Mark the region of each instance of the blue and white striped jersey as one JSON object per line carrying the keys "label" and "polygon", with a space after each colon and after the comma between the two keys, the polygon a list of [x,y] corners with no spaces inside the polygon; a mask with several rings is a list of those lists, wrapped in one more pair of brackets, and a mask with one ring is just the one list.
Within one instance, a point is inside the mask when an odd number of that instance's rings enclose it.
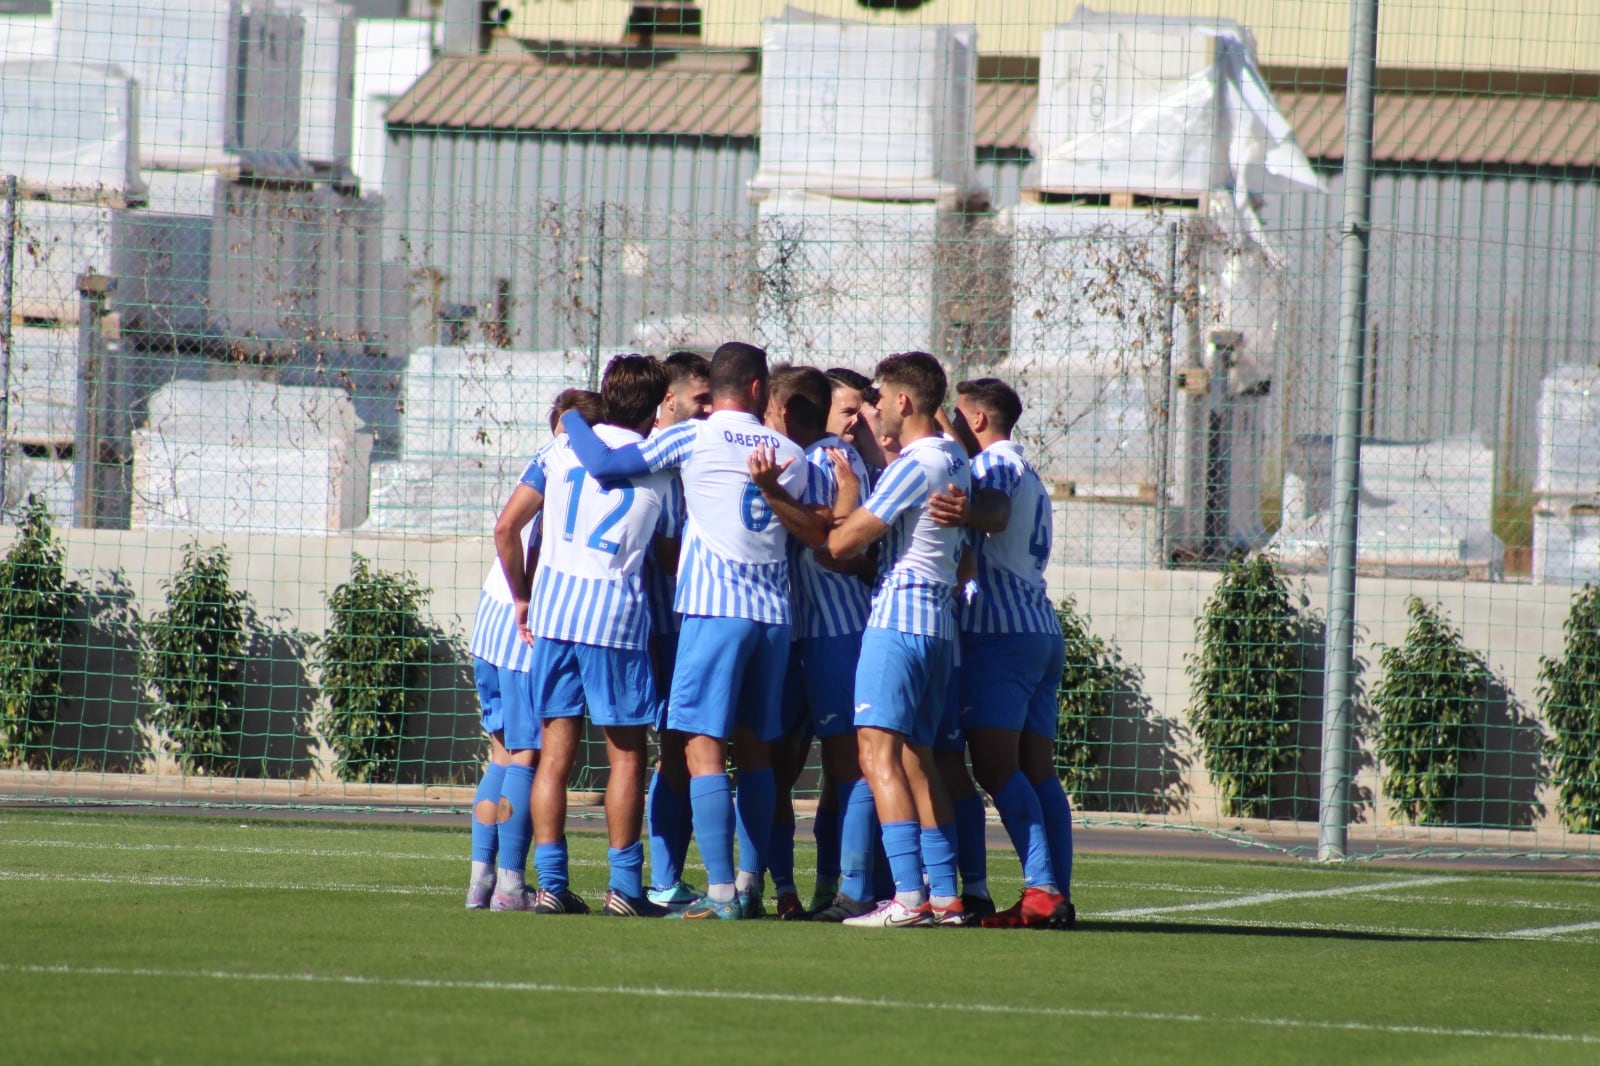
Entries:
{"label": "blue and white striped jersey", "polygon": [[[675,634],[681,627],[681,619],[674,607],[677,580],[675,573],[661,567],[656,551],[652,550],[645,557],[643,574],[653,633],[659,634]],[[681,479],[674,475],[670,478],[667,495],[663,499],[662,514],[657,534],[663,538],[681,539],[686,515]]]}
{"label": "blue and white striped jersey", "polygon": [[891,528],[881,541],[878,585],[874,592],[868,625],[914,635],[955,640],[956,630],[952,604],[964,530],[935,525],[925,506],[930,493],[946,490],[952,485],[963,491],[971,491],[971,468],[963,448],[947,438],[933,435],[913,442],[886,468],[864,506]]}
{"label": "blue and white striped jersey", "polygon": [[1007,439],[990,445],[973,460],[973,494],[992,489],[1005,493],[1011,500],[1010,518],[1005,530],[976,536],[977,592],[959,612],[962,631],[985,634],[1032,633],[1059,634],[1059,623],[1049,597],[1044,572],[1052,549],[1052,512],[1050,498],[1035,470],[1026,460],[1020,446]]}
{"label": "blue and white striped jersey", "polygon": [[[867,584],[855,576],[835,573],[819,565],[812,551],[791,537],[791,574],[795,610],[794,639],[841,636],[859,633],[865,628],[871,605],[871,591]],[[802,502],[833,508],[837,500],[838,482],[827,449],[837,448],[845,452],[865,491],[868,484],[868,470],[855,448],[835,435],[829,435],[811,445],[805,452],[811,468],[807,493]]]}
{"label": "blue and white striped jersey", "polygon": [[779,483],[797,499],[805,494],[810,469],[800,448],[747,413],[720,409],[704,420],[680,423],[648,438],[638,448],[650,471],[680,470],[687,512],[675,602],[679,615],[740,618],[770,624],[788,624],[791,620],[787,533],[749,477],[747,459],[762,443],[774,449],[779,464],[789,461]]}
{"label": "blue and white striped jersey", "polygon": [[[618,482],[605,490],[589,476],[564,436],[543,452],[536,478],[543,478],[545,528],[528,621],[535,636],[613,648],[644,648],[649,637],[649,617],[643,589],[642,565],[661,522],[662,500],[668,492],[668,475],[654,475]],[[608,446],[615,447],[641,440],[636,432],[603,424],[594,430]]]}
{"label": "blue and white striped jersey", "polygon": [[[525,672],[531,668],[532,648],[521,640],[516,627],[514,603],[510,587],[500,562],[497,557],[491,564],[482,587],[469,643],[469,654],[499,668]],[[529,543],[539,540],[542,514],[537,514],[523,529],[521,535],[525,554]]]}

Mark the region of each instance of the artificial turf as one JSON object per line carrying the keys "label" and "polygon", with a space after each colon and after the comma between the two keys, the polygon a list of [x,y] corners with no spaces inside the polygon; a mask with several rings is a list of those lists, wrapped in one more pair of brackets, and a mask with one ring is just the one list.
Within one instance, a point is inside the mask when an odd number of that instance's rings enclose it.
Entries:
{"label": "artificial turf", "polygon": [[[771,921],[714,924],[465,912],[466,832],[424,828],[0,809],[0,1042],[8,1061],[391,1061],[668,1062],[1033,1061],[1071,1057],[1091,1062],[1600,1061],[1600,881],[1580,877],[1080,855],[1074,888],[1081,928],[1071,932],[855,929]],[[574,888],[597,904],[605,886],[604,839],[582,833],[572,838]],[[1003,904],[1018,891],[1013,859],[993,853],[994,887]]]}

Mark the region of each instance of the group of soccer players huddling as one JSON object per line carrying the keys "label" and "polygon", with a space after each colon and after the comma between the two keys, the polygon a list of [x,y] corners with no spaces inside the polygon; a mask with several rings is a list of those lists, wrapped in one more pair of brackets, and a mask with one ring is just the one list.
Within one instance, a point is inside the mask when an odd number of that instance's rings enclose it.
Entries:
{"label": "group of soccer players huddling", "polygon": [[[617,355],[605,369],[599,393],[567,388],[550,409],[551,440],[530,461],[495,524],[496,555],[481,596],[470,646],[491,755],[474,801],[468,908],[558,914],[589,912],[568,881],[567,785],[588,717],[606,738],[609,883],[605,915],[729,920],[765,917],[765,878],[772,877],[777,918],[873,926],[1071,927],[1072,814],[1052,761],[1064,642],[1043,575],[1053,543],[1050,498],[1011,434],[1023,410],[1015,391],[994,377],[960,382],[948,413],[946,374],[934,356],[915,351],[882,359],[872,380],[852,370],[769,365],[761,348],[730,341],[713,354]],[[793,791],[814,739],[820,741],[823,785],[815,820],[818,877],[809,908],[795,886]],[[992,800],[1021,861],[1026,889],[1015,906],[998,911],[987,890],[986,811],[979,784]],[[705,891],[688,888],[683,873],[691,834],[704,860]],[[649,731],[657,732],[658,763],[648,767]],[[651,880],[643,876],[647,808]],[[531,849],[538,889],[524,882]]]}

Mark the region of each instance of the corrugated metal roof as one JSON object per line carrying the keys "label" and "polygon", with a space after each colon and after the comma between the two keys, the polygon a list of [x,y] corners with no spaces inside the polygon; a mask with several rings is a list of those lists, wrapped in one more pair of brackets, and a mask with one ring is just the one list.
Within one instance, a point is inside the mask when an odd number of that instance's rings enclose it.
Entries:
{"label": "corrugated metal roof", "polygon": [[[441,59],[389,110],[391,126],[496,131],[534,131],[756,139],[760,131],[760,77],[726,56],[718,57],[637,67],[549,64],[534,58],[489,56]],[[1385,161],[1562,166],[1600,165],[1600,99],[1457,93],[1379,93],[1376,106],[1374,158]],[[975,101],[974,128],[979,148],[1024,150],[1038,87],[1026,81],[979,81]],[[1308,157],[1342,159],[1345,98],[1339,91],[1280,90],[1275,94]]]}

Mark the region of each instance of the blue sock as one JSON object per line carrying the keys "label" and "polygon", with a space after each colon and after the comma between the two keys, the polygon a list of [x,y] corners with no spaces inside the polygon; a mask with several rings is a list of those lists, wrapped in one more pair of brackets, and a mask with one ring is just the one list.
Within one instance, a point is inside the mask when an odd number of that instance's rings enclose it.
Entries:
{"label": "blue sock", "polygon": [[1033,789],[1039,800],[1049,846],[1054,880],[1060,892],[1070,898],[1070,888],[1073,860],[1072,810],[1067,796],[1059,780],[1052,775],[1033,785]]}
{"label": "blue sock", "polygon": [[776,802],[776,784],[774,771],[770,767],[762,770],[739,772],[736,798],[739,848],[738,869],[754,875],[759,881],[765,868]]}
{"label": "blue sock", "polygon": [[485,823],[477,817],[477,807],[486,802],[496,807],[501,792],[507,767],[491,762],[486,767],[473,801],[474,814],[471,825],[471,860],[475,862],[495,863],[498,848],[499,828],[496,814],[491,814],[492,821]]}
{"label": "blue sock", "polygon": [[1055,882],[1055,875],[1039,797],[1020,770],[1013,773],[1004,783],[995,799],[1001,818],[1023,867],[1024,882],[1027,887],[1038,887]]}
{"label": "blue sock", "polygon": [[608,848],[608,860],[610,872],[609,888],[635,901],[643,895],[642,874],[644,851],[642,843],[637,842],[623,849]]}
{"label": "blue sock", "polygon": [[498,826],[498,867],[523,873],[526,869],[529,849],[532,843],[533,831],[531,815],[531,792],[534,776],[534,768],[513,765],[505,767],[499,797],[510,805],[510,817]]}
{"label": "blue sock", "polygon": [[920,896],[923,890],[923,867],[920,846],[920,828],[916,820],[882,823],[881,832],[889,866],[893,873],[895,894],[914,894]]}
{"label": "blue sock", "polygon": [[792,822],[773,822],[767,853],[766,865],[771,874],[775,892],[795,892],[794,874],[796,825]]}
{"label": "blue sock", "polygon": [[690,824],[688,797],[674,789],[659,771],[653,774],[647,797],[650,844],[651,882],[653,888],[666,889],[681,880],[684,857],[686,853]]}
{"label": "blue sock", "polygon": [[[871,884],[872,890],[866,900],[884,900],[892,898],[895,894],[895,883],[894,876],[882,837],[882,829],[881,824],[873,848],[871,868]],[[878,821],[874,816],[874,825]]]}
{"label": "blue sock", "polygon": [[819,808],[812,827],[816,846],[816,881],[820,885],[838,884],[841,878],[841,843],[843,802],[836,808]]}
{"label": "blue sock", "polygon": [[957,835],[957,847],[958,867],[963,888],[969,892],[975,888],[982,888],[987,894],[986,812],[982,796],[975,792],[954,803]]}
{"label": "blue sock", "polygon": [[924,862],[927,871],[930,894],[935,897],[953,898],[959,895],[957,876],[957,835],[956,826],[952,823],[934,828],[922,828],[920,832],[920,844]]}
{"label": "blue sock", "polygon": [[875,854],[880,842],[873,796],[867,781],[860,779],[853,782],[836,785],[840,817],[840,892],[858,901],[868,901],[877,898],[872,880]]}
{"label": "blue sock", "polygon": [[735,878],[733,855],[734,817],[731,786],[727,774],[713,774],[691,778],[689,788],[694,836],[698,839],[709,885],[734,883]]}
{"label": "blue sock", "polygon": [[568,848],[566,840],[555,843],[539,844],[534,848],[534,861],[539,880],[540,888],[558,895],[569,888]]}

